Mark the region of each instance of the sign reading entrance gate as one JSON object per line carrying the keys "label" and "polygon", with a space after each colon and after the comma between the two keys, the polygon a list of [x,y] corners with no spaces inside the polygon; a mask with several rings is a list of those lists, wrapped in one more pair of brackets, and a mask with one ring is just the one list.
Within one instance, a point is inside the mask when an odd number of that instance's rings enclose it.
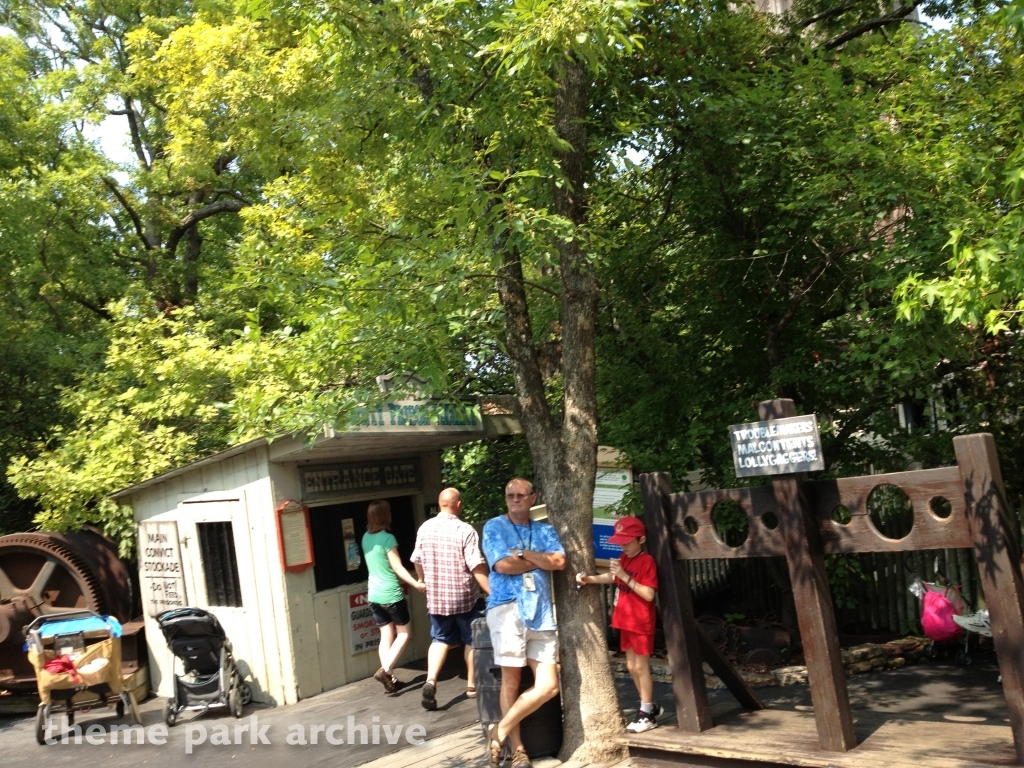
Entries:
{"label": "sign reading entrance gate", "polygon": [[734,425],[729,427],[736,476],[740,478],[767,475],[773,475],[825,470],[824,460],[815,414]]}
{"label": "sign reading entrance gate", "polygon": [[143,600],[148,616],[153,617],[165,610],[188,606],[176,521],[147,521],[139,523],[139,534],[138,559]]}
{"label": "sign reading entrance gate", "polygon": [[343,493],[381,492],[383,496],[388,492],[407,490],[419,490],[422,486],[421,464],[418,457],[399,459],[379,460],[320,466],[300,466],[299,470],[303,501],[330,498]]}

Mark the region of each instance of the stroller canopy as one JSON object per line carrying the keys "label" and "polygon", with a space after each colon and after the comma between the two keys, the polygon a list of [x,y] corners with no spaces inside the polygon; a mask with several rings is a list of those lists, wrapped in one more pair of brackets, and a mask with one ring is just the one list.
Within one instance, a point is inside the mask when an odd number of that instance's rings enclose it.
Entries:
{"label": "stroller canopy", "polygon": [[199,638],[204,637],[224,640],[226,635],[218,620],[213,614],[198,608],[180,608],[162,612],[155,618],[169,645],[173,640],[181,638]]}

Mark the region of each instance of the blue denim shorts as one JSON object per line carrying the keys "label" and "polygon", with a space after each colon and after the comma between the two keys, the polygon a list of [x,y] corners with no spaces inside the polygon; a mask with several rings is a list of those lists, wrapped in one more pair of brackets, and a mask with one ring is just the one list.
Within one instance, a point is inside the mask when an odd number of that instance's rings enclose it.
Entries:
{"label": "blue denim shorts", "polygon": [[434,642],[441,643],[451,646],[472,645],[472,621],[483,616],[485,603],[481,597],[471,610],[459,614],[447,615],[428,614],[431,622],[431,637]]}

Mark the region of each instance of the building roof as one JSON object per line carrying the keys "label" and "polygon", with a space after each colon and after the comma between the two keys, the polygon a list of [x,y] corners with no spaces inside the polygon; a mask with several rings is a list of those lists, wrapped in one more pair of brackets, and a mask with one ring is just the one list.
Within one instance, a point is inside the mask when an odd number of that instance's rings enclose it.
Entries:
{"label": "building roof", "polygon": [[258,438],[229,448],[207,457],[170,470],[115,492],[110,497],[116,499],[125,499],[143,490],[204,466],[210,465],[258,448],[268,447],[271,462],[315,463],[335,459],[342,455],[358,452],[360,456],[436,450],[478,440],[521,433],[521,426],[509,408],[496,406],[490,401],[471,405],[468,410],[455,412],[423,402],[406,401],[389,404],[367,414],[357,427],[344,431],[328,430],[311,441],[308,435]]}

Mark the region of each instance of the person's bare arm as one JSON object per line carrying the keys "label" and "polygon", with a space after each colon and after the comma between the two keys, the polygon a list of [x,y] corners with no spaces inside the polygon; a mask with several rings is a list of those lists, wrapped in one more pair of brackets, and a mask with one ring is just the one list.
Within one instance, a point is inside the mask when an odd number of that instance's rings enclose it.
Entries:
{"label": "person's bare arm", "polygon": [[489,580],[489,572],[487,566],[484,564],[480,564],[473,569],[472,573],[478,585],[485,595],[490,595]]}
{"label": "person's bare arm", "polygon": [[426,586],[422,581],[415,578],[410,574],[401,561],[397,548],[392,548],[387,553],[389,562],[394,572],[400,579],[419,591],[426,592]]}
{"label": "person's bare arm", "polygon": [[614,577],[609,573],[603,574],[594,574],[590,575],[586,574],[577,574],[577,583],[584,584],[612,584],[614,581]]}
{"label": "person's bare arm", "polygon": [[622,583],[647,602],[651,602],[655,599],[656,591],[653,587],[645,586],[640,584],[627,572],[622,568],[619,559],[612,559],[610,562],[610,574],[613,578],[617,577]]}
{"label": "person's bare arm", "polygon": [[539,569],[549,571],[563,570],[566,563],[564,554],[555,552],[550,553],[525,550],[522,558],[512,555],[503,558],[494,564],[494,570],[505,575],[518,575],[533,570]]}
{"label": "person's bare arm", "polygon": [[419,562],[415,562],[414,565],[418,580],[422,582],[425,582],[422,566]]}
{"label": "person's bare arm", "polygon": [[560,571],[564,569],[566,565],[566,559],[564,554],[560,552],[540,552],[529,550],[525,550],[523,559],[527,560],[534,564],[537,568],[548,571]]}
{"label": "person's bare arm", "polygon": [[626,585],[635,593],[647,602],[651,602],[655,599],[656,591],[653,587],[646,586],[640,584],[630,577],[627,577]]}

